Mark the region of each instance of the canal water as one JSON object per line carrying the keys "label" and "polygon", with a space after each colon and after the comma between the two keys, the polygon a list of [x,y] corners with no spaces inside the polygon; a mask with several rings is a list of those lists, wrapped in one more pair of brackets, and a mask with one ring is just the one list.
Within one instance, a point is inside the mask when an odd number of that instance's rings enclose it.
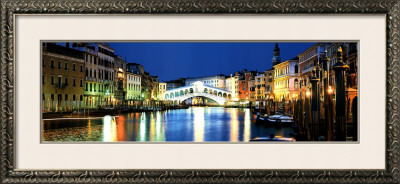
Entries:
{"label": "canal water", "polygon": [[255,123],[255,116],[246,108],[203,107],[191,107],[187,109],[170,110],[159,112],[142,112],[122,114],[115,116],[106,116],[93,119],[71,119],[43,120],[43,141],[60,141],[64,142],[75,141],[88,141],[111,142],[129,141],[142,142],[162,142],[166,141],[179,142],[211,142],[215,141],[234,142],[247,142],[256,137],[266,137],[272,135],[284,137],[290,137],[294,132],[291,127],[273,127],[262,124]]}

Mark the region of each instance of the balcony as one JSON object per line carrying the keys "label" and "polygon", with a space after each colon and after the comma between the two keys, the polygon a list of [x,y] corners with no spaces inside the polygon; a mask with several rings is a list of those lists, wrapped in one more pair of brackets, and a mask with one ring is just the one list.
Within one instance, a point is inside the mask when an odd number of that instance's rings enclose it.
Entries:
{"label": "balcony", "polygon": [[65,83],[56,83],[55,86],[56,89],[65,89],[66,87]]}
{"label": "balcony", "polygon": [[85,79],[87,81],[96,82],[100,81],[96,78],[86,76]]}

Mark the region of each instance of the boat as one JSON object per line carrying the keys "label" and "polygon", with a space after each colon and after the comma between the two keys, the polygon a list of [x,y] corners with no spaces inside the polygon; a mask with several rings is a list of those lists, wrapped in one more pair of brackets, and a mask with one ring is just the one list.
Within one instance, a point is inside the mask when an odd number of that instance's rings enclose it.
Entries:
{"label": "boat", "polygon": [[293,138],[285,137],[272,136],[268,137],[256,137],[250,140],[251,141],[271,141],[286,142],[295,142],[295,139]]}
{"label": "boat", "polygon": [[257,114],[256,119],[256,123],[262,123],[266,125],[270,125],[287,126],[291,126],[294,124],[294,120],[292,116],[282,114],[278,114],[267,116],[269,115],[263,114]]}

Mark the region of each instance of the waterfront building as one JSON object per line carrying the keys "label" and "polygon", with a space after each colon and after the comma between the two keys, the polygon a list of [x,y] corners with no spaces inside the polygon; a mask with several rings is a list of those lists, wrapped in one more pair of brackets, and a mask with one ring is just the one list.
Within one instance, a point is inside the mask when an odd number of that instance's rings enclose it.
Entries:
{"label": "waterfront building", "polygon": [[238,73],[235,73],[235,75],[232,75],[231,73],[230,77],[226,78],[225,81],[225,90],[230,91],[232,94],[232,99],[233,101],[237,101],[238,99],[238,80],[239,78]]}
{"label": "waterfront building", "polygon": [[298,55],[299,60],[299,64],[303,83],[304,88],[305,87],[310,87],[310,80],[309,80],[312,73],[312,71],[317,65],[325,49],[325,44],[321,43],[317,43]]}
{"label": "waterfront building", "polygon": [[299,60],[297,57],[292,59],[281,63],[274,66],[274,93],[275,99],[279,101],[283,100],[287,100],[298,99],[299,97],[299,93],[300,87],[299,85],[300,77]]}
{"label": "waterfront building", "polygon": [[166,82],[166,86],[167,90],[169,90],[182,87],[185,86],[185,78],[181,78],[179,79],[168,81]]}
{"label": "waterfront building", "polygon": [[85,76],[83,69],[85,66],[84,58],[85,54],[81,51],[80,51],[51,43],[44,43],[42,47],[42,89],[43,111],[68,111],[81,108],[83,107],[83,100]]}
{"label": "waterfront building", "polygon": [[85,85],[84,100],[87,108],[96,108],[101,107],[106,105],[110,105],[116,100],[114,95],[116,83],[115,81],[114,54],[114,50],[105,43],[81,43],[75,42],[71,45],[66,42],[66,47],[72,48],[76,50],[79,50],[85,53]]}
{"label": "waterfront building", "polygon": [[153,78],[150,76],[148,72],[144,72],[141,76],[142,76],[142,81],[141,85],[142,89],[142,99],[146,100],[150,100],[152,97]]}
{"label": "waterfront building", "polygon": [[248,99],[250,102],[254,102],[255,100],[256,92],[255,77],[254,75],[251,75],[248,81]]}
{"label": "waterfront building", "polygon": [[160,100],[159,91],[159,77],[157,76],[151,76],[152,80],[151,87],[151,99],[154,100]]}
{"label": "waterfront building", "polygon": [[141,76],[137,74],[133,73],[132,73],[129,71],[127,71],[126,74],[127,74],[126,78],[127,82],[127,88],[126,99],[130,100],[135,99],[133,100],[137,100],[141,99]]}
{"label": "waterfront building", "polygon": [[126,94],[127,93],[126,88],[126,61],[124,61],[122,57],[118,55],[116,55],[114,59],[115,61],[114,70],[115,68],[115,94],[116,100],[121,101],[125,100]]}
{"label": "waterfront building", "polygon": [[347,99],[346,99],[349,105],[348,106],[350,116],[348,118],[350,119],[348,120],[353,119],[353,115],[351,109],[353,109],[353,99],[358,96],[358,78],[357,80],[358,74],[358,52],[357,43],[345,43],[344,48],[344,62],[349,66],[349,70],[346,73],[346,93]]}
{"label": "waterfront building", "polygon": [[143,65],[135,63],[128,63],[127,66],[127,70],[130,72],[141,76],[141,99],[144,100],[150,100],[156,98],[153,96],[157,96],[158,90],[158,84],[159,83],[155,84],[155,80],[154,78],[150,76],[150,73],[145,71]]}
{"label": "waterfront building", "polygon": [[102,101],[102,105],[110,105],[114,103],[115,101],[115,72],[114,59],[115,61],[114,49],[113,49],[107,45],[109,44],[101,43],[97,43],[94,45],[98,54],[98,63],[99,73],[100,79],[103,84],[100,87],[100,92],[101,90],[104,94],[101,100]]}
{"label": "waterfront building", "polygon": [[185,81],[185,85],[193,85],[195,82],[200,81],[205,85],[207,86],[214,87],[222,89],[225,89],[225,80],[226,76],[221,74],[219,75],[211,76],[201,77],[187,78]]}
{"label": "waterfront building", "polygon": [[100,71],[99,66],[99,60],[97,52],[95,49],[94,45],[82,45],[83,47],[78,48],[78,47],[74,45],[79,43],[74,43],[73,47],[84,51],[85,53],[85,90],[84,95],[86,107],[95,108],[99,106],[102,99],[101,98],[104,94],[105,93],[101,90],[104,83],[100,80],[99,81],[100,76],[99,75]]}
{"label": "waterfront building", "polygon": [[349,67],[349,71],[346,73],[348,74],[347,81],[347,87],[350,88],[357,89],[358,87],[357,73],[358,71],[358,52],[357,43],[345,43],[344,47],[345,53],[345,62]]}
{"label": "waterfront building", "polygon": [[261,73],[256,76],[255,77],[255,87],[256,85],[255,98],[257,100],[261,100],[265,99],[266,95],[265,97],[265,80],[266,78],[265,73]]}
{"label": "waterfront building", "polygon": [[274,92],[273,94],[274,88],[274,68],[270,68],[272,69],[267,70],[264,72],[265,76],[265,99],[269,99],[274,98]]}
{"label": "waterfront building", "polygon": [[163,82],[160,82],[159,85],[158,90],[159,88],[159,95],[158,93],[159,97],[159,100],[164,100],[165,95],[164,97],[165,92],[167,89],[167,83]]}
{"label": "waterfront building", "polygon": [[250,88],[249,81],[253,79],[254,81],[254,75],[255,77],[256,73],[255,71],[248,71],[245,69],[241,71],[243,72],[238,72],[239,77],[238,82],[239,96],[239,100],[243,100],[248,101],[250,98]]}

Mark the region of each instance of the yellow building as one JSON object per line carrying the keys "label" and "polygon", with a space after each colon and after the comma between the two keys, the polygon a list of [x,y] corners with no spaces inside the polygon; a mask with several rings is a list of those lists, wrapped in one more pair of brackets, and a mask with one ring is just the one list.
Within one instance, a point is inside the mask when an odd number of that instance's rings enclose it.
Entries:
{"label": "yellow building", "polygon": [[275,100],[276,100],[280,101],[284,99],[287,100],[298,99],[299,97],[299,90],[300,92],[299,85],[300,76],[299,65],[299,61],[297,57],[296,58],[280,63],[274,66],[274,92]]}
{"label": "yellow building", "polygon": [[265,99],[266,95],[265,94],[265,82],[266,76],[265,78],[265,73],[261,73],[256,76],[255,77],[255,87],[256,85],[255,92],[255,98],[256,100],[260,100]]}
{"label": "yellow building", "polygon": [[159,100],[164,100],[165,96],[164,96],[166,89],[166,87],[167,83],[159,83]]}
{"label": "yellow building", "polygon": [[133,99],[137,100],[141,99],[141,90],[142,86],[141,85],[142,79],[140,75],[127,71],[126,74],[127,74],[126,78],[127,82],[127,88],[126,99],[131,100]]}
{"label": "yellow building", "polygon": [[43,45],[42,60],[42,91],[43,111],[70,111],[80,109],[83,107],[84,80],[85,74],[83,70],[85,66],[84,57],[84,53],[80,51],[51,43],[46,43]]}
{"label": "yellow building", "polygon": [[265,98],[268,99],[275,98],[273,97],[274,95],[274,70],[272,67],[271,69],[264,72],[265,74],[265,89],[264,94],[265,92]]}

